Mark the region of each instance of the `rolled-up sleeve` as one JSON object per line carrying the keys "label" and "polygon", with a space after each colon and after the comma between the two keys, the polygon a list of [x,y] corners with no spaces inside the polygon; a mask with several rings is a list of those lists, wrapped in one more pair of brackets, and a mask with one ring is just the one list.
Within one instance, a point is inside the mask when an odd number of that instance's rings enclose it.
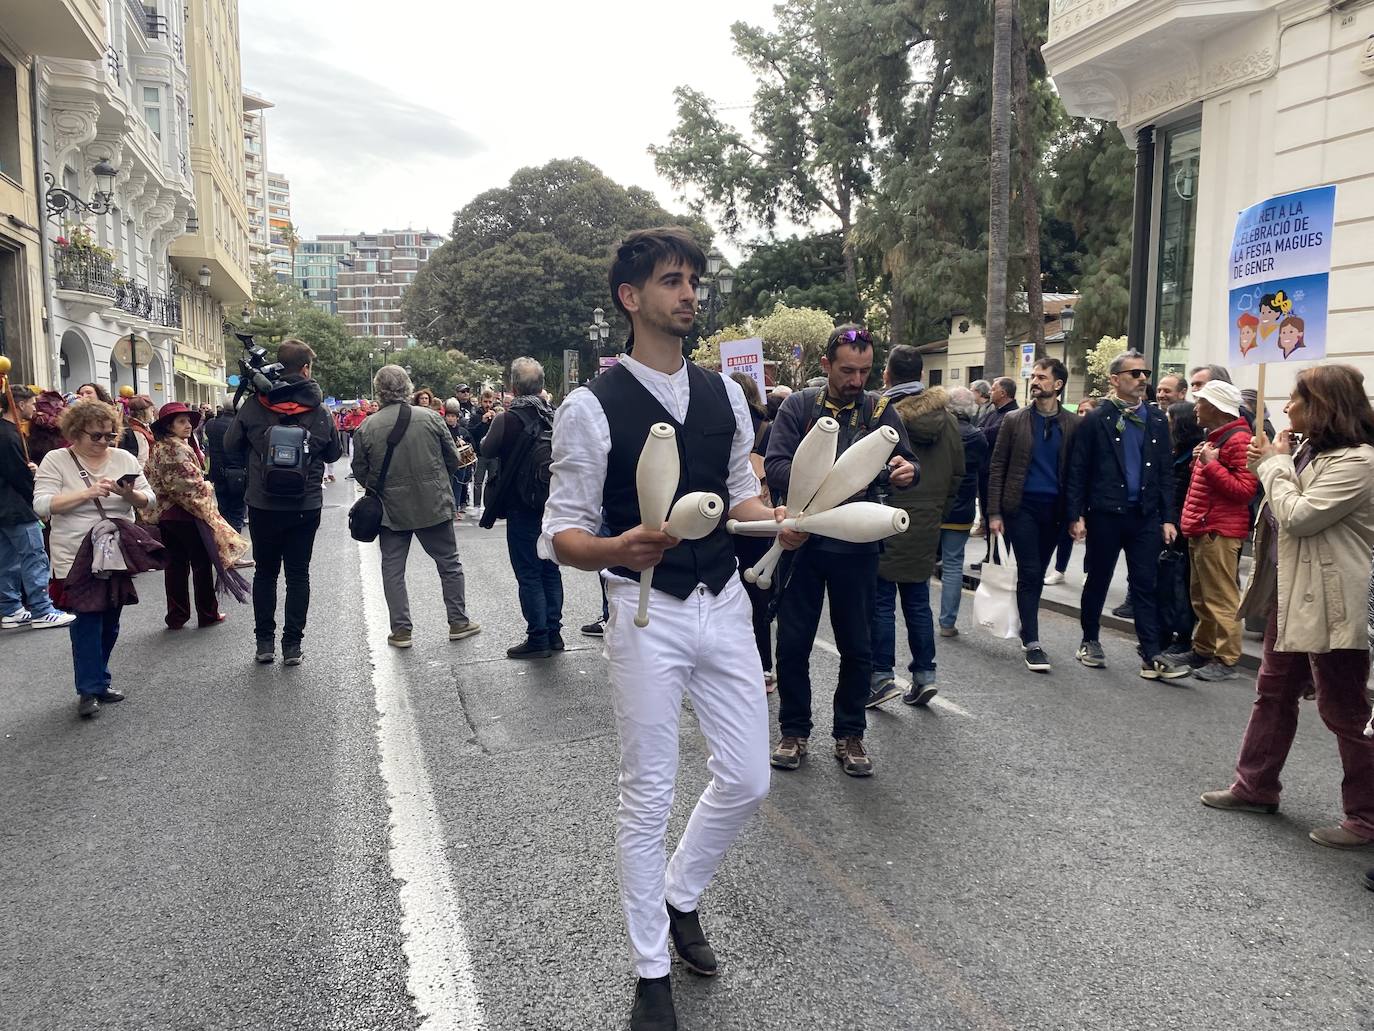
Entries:
{"label": "rolled-up sleeve", "polygon": [[738,504],[760,495],[760,483],[754,472],[748,456],[754,450],[755,438],[752,419],[741,387],[727,376],[722,375],[735,418],[736,428],[732,445],[727,480],[727,489],[729,494],[727,510],[733,510]]}
{"label": "rolled-up sleeve", "polygon": [[555,562],[559,561],[553,545],[553,536],[565,530],[580,529],[596,536],[602,525],[602,498],[610,449],[609,426],[599,402],[589,390],[581,389],[570,393],[555,413],[550,473],[550,489],[537,548],[540,557]]}

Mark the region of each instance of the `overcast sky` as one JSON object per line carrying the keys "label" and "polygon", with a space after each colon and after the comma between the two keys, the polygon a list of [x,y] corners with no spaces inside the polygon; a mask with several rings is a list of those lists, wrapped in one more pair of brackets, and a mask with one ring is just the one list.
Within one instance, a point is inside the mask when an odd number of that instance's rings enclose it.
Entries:
{"label": "overcast sky", "polygon": [[525,0],[439,2],[427,0],[241,0],[243,83],[276,104],[267,114],[267,165],[292,180],[292,216],[302,236],[411,227],[448,233],[454,211],[484,190],[504,185],[516,168],[581,155],[621,184],[648,187],[669,209],[683,209],[670,186],[656,175],[646,146],[665,142],[676,118],[671,90],[684,83],[703,90],[724,106],[748,105],[754,80],[733,51],[729,28],[736,19],[772,26],[772,0],[700,0],[692,4]]}

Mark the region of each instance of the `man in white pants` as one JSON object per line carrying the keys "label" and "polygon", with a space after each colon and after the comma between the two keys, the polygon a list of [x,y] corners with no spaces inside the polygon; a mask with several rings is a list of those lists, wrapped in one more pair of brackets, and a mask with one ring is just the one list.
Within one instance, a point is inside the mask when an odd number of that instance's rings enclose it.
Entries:
{"label": "man in white pants", "polygon": [[[552,480],[539,547],[542,556],[583,570],[605,571],[610,609],[604,638],[621,747],[617,846],[619,883],[637,981],[630,1031],[673,1031],[677,1026],[669,981],[668,936],[684,965],[700,975],[714,975],[718,967],[695,910],[726,851],[769,791],[768,713],[749,607],[724,522],[703,540],[680,543],[664,533],[641,527],[635,482],[638,459],[651,425],[665,421],[676,430],[682,472],[675,496],[700,489],[725,498],[731,518],[784,519],[786,509],[763,505],[748,456],[755,442],[750,415],[738,384],[683,360],[682,339],[693,327],[705,257],[696,242],[679,227],[632,232],[619,246],[610,277],[612,300],[632,325],[630,340],[619,364],[567,398],[557,411],[552,447]],[[708,747],[712,780],[696,806],[670,862],[664,847],[677,767],[679,718],[684,690],[690,697]],[[635,627],[639,572],[655,566],[647,628]],[[784,547],[795,548],[806,538],[789,530],[780,536]],[[611,536],[599,537],[603,514]]]}

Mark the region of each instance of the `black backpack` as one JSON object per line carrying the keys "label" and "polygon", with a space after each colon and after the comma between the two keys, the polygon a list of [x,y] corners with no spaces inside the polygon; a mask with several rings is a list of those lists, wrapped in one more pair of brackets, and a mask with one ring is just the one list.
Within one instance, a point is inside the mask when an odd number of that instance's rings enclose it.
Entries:
{"label": "black backpack", "polygon": [[295,424],[293,415],[292,422],[282,422],[270,428],[265,437],[266,446],[263,458],[263,487],[265,492],[276,497],[297,498],[304,496],[308,484],[310,460],[310,442],[307,430]]}
{"label": "black backpack", "polygon": [[532,406],[523,406],[510,411],[521,423],[526,440],[522,458],[514,471],[511,486],[515,497],[526,506],[537,511],[542,511],[548,500],[551,473],[553,425],[552,419],[542,409]]}

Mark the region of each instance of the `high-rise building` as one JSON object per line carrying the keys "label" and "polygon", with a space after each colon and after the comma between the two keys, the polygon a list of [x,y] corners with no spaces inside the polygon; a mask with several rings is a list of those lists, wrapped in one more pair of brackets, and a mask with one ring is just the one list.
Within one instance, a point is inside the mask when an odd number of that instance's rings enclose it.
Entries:
{"label": "high-rise building", "polygon": [[191,76],[191,134],[190,161],[194,174],[198,231],[183,236],[172,245],[171,261],[184,279],[185,335],[175,357],[177,397],[209,402],[226,391],[222,326],[226,307],[235,310],[251,297],[250,239],[245,197],[245,173],[242,128],[243,95],[240,64],[238,0],[199,0],[184,7],[174,0],[168,4],[169,11],[186,12],[186,37]]}
{"label": "high-rise building", "polygon": [[427,231],[418,232],[410,229],[352,236],[320,236],[319,241],[348,241],[352,243],[352,251],[338,272],[338,312],[353,336],[375,338],[389,350],[401,349],[415,343],[405,332],[400,311],[401,299],[421,267],[444,241],[442,237]]}
{"label": "high-rise building", "polygon": [[291,216],[289,180],[283,175],[268,171],[266,175],[267,185],[267,219],[269,234],[271,267],[279,282],[289,282],[293,277],[293,255],[297,242]]}
{"label": "high-rise building", "polygon": [[311,302],[330,314],[338,314],[338,280],[342,262],[349,259],[353,246],[352,241],[343,239],[300,240],[296,250],[294,266],[294,282]]}
{"label": "high-rise building", "polygon": [[245,172],[245,199],[249,223],[251,264],[269,260],[271,244],[267,218],[267,130],[265,112],[273,103],[252,90],[244,90],[242,102],[244,166]]}

